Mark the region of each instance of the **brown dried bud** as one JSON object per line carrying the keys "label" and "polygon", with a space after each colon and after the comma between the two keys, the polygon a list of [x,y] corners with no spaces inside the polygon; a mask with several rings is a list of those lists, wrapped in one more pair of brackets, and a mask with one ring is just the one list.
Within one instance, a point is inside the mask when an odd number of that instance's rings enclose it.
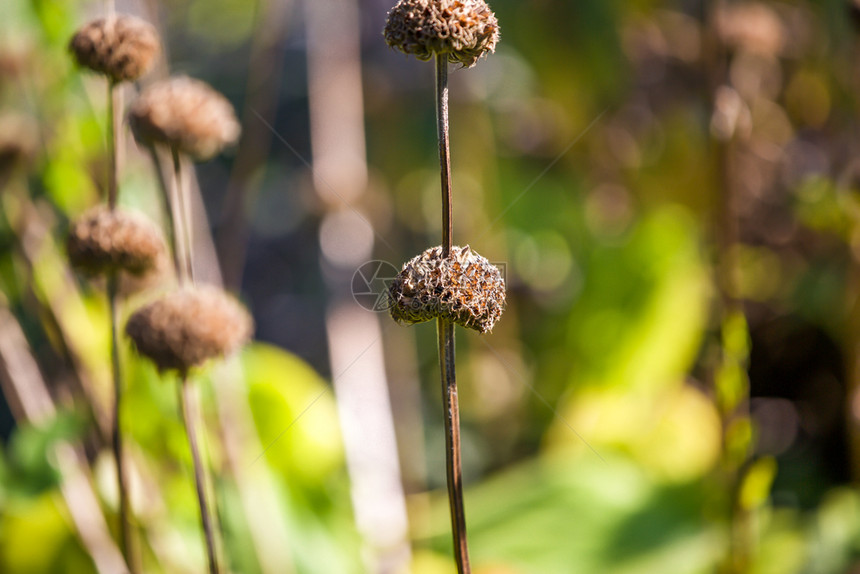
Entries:
{"label": "brown dried bud", "polygon": [[221,289],[209,286],[181,288],[140,308],[130,318],[126,327],[126,333],[132,340],[139,353],[152,360],[160,371],[175,369],[184,377],[192,367],[200,366],[207,360],[233,353],[250,338],[253,326],[250,315],[236,300]]}
{"label": "brown dried bud", "polygon": [[160,50],[160,40],[155,28],[150,24],[136,17],[127,15],[119,15],[92,21],[81,28],[70,41],[69,48],[79,64],[105,75],[113,82],[134,81],[147,72],[152,66]]}
{"label": "brown dried bud", "polygon": [[716,19],[717,31],[722,42],[728,47],[734,50],[745,51],[769,57],[775,57],[781,54],[784,47],[786,38],[785,26],[776,12],[764,4],[752,2],[726,4],[717,14]]}
{"label": "brown dried bud", "polygon": [[488,260],[474,252],[467,246],[462,248],[454,246],[448,258],[443,258],[441,246],[431,248],[407,262],[388,289],[391,317],[399,323],[414,324],[441,317],[460,325],[484,333],[490,332],[504,310],[506,297],[504,281],[498,268],[490,264]]}
{"label": "brown dried bud", "polygon": [[426,61],[434,55],[448,54],[448,62],[461,64],[465,67],[472,67],[479,58],[488,52],[494,52],[500,34],[498,22],[493,12],[483,0],[399,0],[389,13],[383,34],[388,45]]}
{"label": "brown dried bud", "polygon": [[136,275],[140,275],[154,268],[159,257],[166,252],[165,243],[160,229],[141,214],[122,210],[111,210],[104,206],[99,206],[89,210],[71,224],[67,241],[67,249],[70,261],[74,267],[88,273],[99,274],[115,271],[125,271]]}
{"label": "brown dried bud", "polygon": [[4,174],[16,166],[27,163],[35,153],[38,145],[38,126],[35,120],[27,116],[9,113],[0,116],[0,174]]}
{"label": "brown dried bud", "polygon": [[203,160],[212,157],[225,147],[236,142],[240,133],[240,126],[231,104],[226,98],[202,81],[180,76],[156,83],[145,90],[132,106],[130,112],[130,123],[136,138],[143,143],[149,145],[161,143],[171,146],[197,159]]}

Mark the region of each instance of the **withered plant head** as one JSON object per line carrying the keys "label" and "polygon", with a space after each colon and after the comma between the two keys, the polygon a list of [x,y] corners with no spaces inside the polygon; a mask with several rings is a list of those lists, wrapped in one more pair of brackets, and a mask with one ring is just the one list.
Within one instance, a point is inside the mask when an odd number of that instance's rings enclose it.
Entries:
{"label": "withered plant head", "polygon": [[499,270],[486,259],[467,247],[454,246],[448,258],[442,258],[442,246],[432,247],[407,262],[388,289],[391,317],[400,324],[414,324],[441,317],[460,325],[484,333],[490,332],[504,310],[506,298],[504,281]]}
{"label": "withered plant head", "polygon": [[479,58],[488,52],[494,52],[500,34],[498,22],[490,7],[482,0],[399,0],[389,13],[383,34],[388,45],[422,60],[428,60],[435,55],[447,54],[449,62],[462,64],[465,68],[473,66]]}
{"label": "withered plant head", "polygon": [[67,240],[68,255],[73,267],[90,274],[100,274],[123,271],[136,275],[141,275],[155,268],[160,257],[164,257],[166,250],[165,243],[160,229],[143,215],[125,210],[111,210],[105,206],[98,206],[86,212],[72,223]]}
{"label": "withered plant head", "polygon": [[17,166],[24,165],[28,163],[36,153],[38,145],[38,124],[30,117],[13,113],[6,113],[0,116],[0,175],[5,174]]}
{"label": "withered plant head", "polygon": [[775,11],[765,4],[758,2],[743,2],[741,3],[723,3],[716,15],[716,27],[721,41],[731,50],[747,52],[767,57],[777,57],[782,53],[786,40],[786,31],[783,22]]}
{"label": "withered plant head", "polygon": [[147,72],[153,65],[160,51],[160,40],[157,32],[151,24],[139,18],[128,15],[117,15],[91,21],[80,29],[71,39],[69,48],[80,65],[105,75],[113,82],[134,81]]}
{"label": "withered plant head", "polygon": [[200,160],[209,159],[225,147],[235,143],[240,135],[240,126],[232,106],[227,99],[204,82],[184,76],[180,76],[154,84],[144,91],[132,106],[130,112],[130,123],[136,138],[146,145],[165,144]]}
{"label": "withered plant head", "polygon": [[126,333],[132,340],[139,353],[150,359],[160,371],[176,370],[184,377],[190,369],[201,365],[208,360],[230,354],[240,347],[250,338],[253,327],[250,315],[234,298],[218,288],[206,286],[180,288],[142,307],[131,316],[126,327]]}

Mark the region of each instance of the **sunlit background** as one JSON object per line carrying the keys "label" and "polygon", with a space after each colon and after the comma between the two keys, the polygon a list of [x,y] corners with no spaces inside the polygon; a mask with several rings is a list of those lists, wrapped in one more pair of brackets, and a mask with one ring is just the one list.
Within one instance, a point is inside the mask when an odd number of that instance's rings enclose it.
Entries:
{"label": "sunlit background", "polygon": [[[508,307],[491,336],[457,329],[467,527],[475,574],[688,574],[724,571],[739,532],[751,555],[741,571],[764,574],[846,574],[860,572],[859,414],[860,270],[860,9],[840,0],[770,2],[491,0],[503,33],[497,51],[470,69],[450,69],[455,244],[468,245],[505,270]],[[196,240],[200,276],[236,292],[254,315],[257,336],[239,357],[198,374],[225,557],[232,573],[454,573],[446,491],[442,408],[434,324],[406,328],[355,300],[356,270],[375,260],[389,270],[442,240],[432,66],[389,49],[380,34],[393,0],[117,0],[117,9],[154,22],[166,46],[159,67],[123,93],[127,102],[155,79],[180,73],[203,79],[232,100],[244,130],[237,148],[197,167]],[[107,309],[102,285],[71,274],[62,244],[71,219],[99,201],[106,179],[104,81],[74,66],[66,45],[78,26],[104,13],[103,3],[78,0],[4,0],[0,6],[0,371],[6,402],[0,401],[0,573],[96,573],[93,551],[111,539],[79,532],[73,502],[82,487],[116,538],[117,493],[104,424],[111,393]],[[129,388],[125,410],[132,471],[132,500],[147,572],[202,572],[204,553],[174,382],[128,350],[123,350]],[[164,220],[153,163],[126,130],[119,203]],[[24,420],[21,400],[48,401],[38,420]],[[14,378],[44,385],[28,399],[14,396]],[[128,300],[126,314],[153,292]]]}

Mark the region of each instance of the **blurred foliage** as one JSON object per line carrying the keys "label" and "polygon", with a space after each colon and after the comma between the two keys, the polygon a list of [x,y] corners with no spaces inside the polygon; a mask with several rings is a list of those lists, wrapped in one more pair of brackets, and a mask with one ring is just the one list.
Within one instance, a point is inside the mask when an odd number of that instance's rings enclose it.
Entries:
{"label": "blurred foliage", "polygon": [[[778,53],[730,49],[723,77],[710,68],[703,2],[492,1],[504,34],[497,54],[451,76],[455,239],[505,266],[510,306],[493,337],[458,334],[469,534],[476,574],[714,573],[731,547],[733,499],[745,514],[754,553],[745,571],[756,574],[849,574],[860,565],[860,504],[856,426],[857,272],[860,241],[857,41],[842,2],[766,2],[782,27]],[[271,532],[300,574],[364,572],[363,545],[355,529],[322,317],[327,301],[317,245],[320,211],[304,161],[310,161],[304,38],[300,6],[291,7],[285,36],[272,45],[284,58],[272,125],[289,148],[275,141],[265,164],[253,178],[259,199],[244,206],[253,225],[241,293],[256,314],[259,339],[230,364],[197,373],[226,553],[235,572],[263,572],[252,526]],[[38,121],[38,150],[25,172],[1,178],[0,287],[61,407],[56,417],[38,426],[18,425],[0,447],[0,571],[25,574],[94,572],[61,494],[62,474],[52,453],[59,441],[83,443],[106,516],[113,529],[117,507],[112,463],[91,416],[110,399],[107,312],[100,284],[70,278],[62,247],[68,220],[98,201],[105,179],[103,82],[73,67],[65,46],[74,29],[102,7],[82,0],[11,0],[0,7],[0,56],[21,52],[23,73],[0,72],[0,113],[24,114]],[[431,68],[387,50],[379,35],[388,4],[367,0],[362,6],[362,58],[370,182],[361,209],[381,237],[375,256],[397,265],[438,240],[438,185]],[[200,572],[203,559],[188,449],[177,409],[176,384],[123,348],[128,384],[124,429],[145,484],[135,486],[132,500],[143,532],[146,572]],[[390,357],[390,368],[424,382],[411,391],[422,400],[397,431],[420,437],[403,455],[403,466],[423,468],[408,487],[414,574],[452,573],[434,331],[430,325],[384,332],[418,351]],[[249,68],[248,57],[265,2],[176,0],[120,6],[158,16],[174,70],[199,75],[226,93],[241,110]],[[245,453],[247,485],[232,478],[213,386],[232,384],[251,414],[256,452]],[[120,201],[160,219],[160,203],[148,158],[129,143]],[[215,235],[234,158],[228,156],[197,166]],[[722,313],[716,263],[727,258],[738,267],[729,295],[742,300],[744,313]],[[280,523],[251,524],[245,510],[249,487],[256,501],[281,517]],[[739,242],[721,246],[728,188]],[[49,230],[35,244],[20,224],[30,212]],[[735,96],[724,110],[711,92],[715,79]],[[93,384],[92,404],[78,393],[76,372]]]}

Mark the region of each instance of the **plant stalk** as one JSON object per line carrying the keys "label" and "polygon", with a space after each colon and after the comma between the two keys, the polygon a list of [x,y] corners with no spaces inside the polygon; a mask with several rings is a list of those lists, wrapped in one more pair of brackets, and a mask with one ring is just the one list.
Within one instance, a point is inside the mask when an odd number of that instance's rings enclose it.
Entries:
{"label": "plant stalk", "polygon": [[[131,521],[131,509],[125,470],[123,442],[121,424],[121,411],[123,392],[123,384],[119,351],[119,328],[118,289],[119,277],[116,271],[112,271],[107,278],[107,295],[110,314],[111,340],[111,356],[114,393],[112,429],[112,445],[115,461],[119,503],[119,513],[121,537],[121,548],[127,564],[133,574],[139,571]],[[118,159],[120,119],[118,115],[122,107],[122,95],[115,82],[108,81],[107,101],[109,170],[107,192],[107,203],[110,211],[117,207],[119,163]]]}
{"label": "plant stalk", "polygon": [[196,418],[195,399],[192,388],[188,381],[187,376],[183,375],[181,379],[179,396],[185,430],[192,456],[194,478],[201,518],[201,522],[206,544],[208,565],[210,574],[220,574],[220,568],[215,547],[215,537],[205,485],[205,478],[204,469],[200,455],[195,427]]}
{"label": "plant stalk", "polygon": [[111,329],[111,348],[112,370],[115,396],[113,405],[112,444],[115,461],[118,490],[121,539],[121,548],[124,556],[133,574],[137,572],[136,548],[134,544],[131,521],[132,514],[125,469],[121,422],[121,408],[123,393],[123,386],[119,350],[119,313],[117,301],[118,277],[114,271],[108,278],[107,288],[110,311]]}
{"label": "plant stalk", "polygon": [[180,285],[185,285],[193,281],[191,259],[190,231],[189,233],[190,218],[186,212],[187,203],[184,197],[185,193],[182,183],[181,163],[178,150],[171,149],[173,164],[173,175],[169,201],[169,209],[173,233],[174,249],[174,260]]}
{"label": "plant stalk", "polygon": [[[459,574],[471,574],[468,552],[463,494],[458,392],[456,380],[454,324],[440,317],[436,320],[445,421],[447,482],[455,560]],[[448,87],[448,68],[447,55],[437,55],[435,60],[436,76],[436,110],[438,134],[442,197],[443,258],[449,257],[452,249],[452,195],[449,126]]]}

